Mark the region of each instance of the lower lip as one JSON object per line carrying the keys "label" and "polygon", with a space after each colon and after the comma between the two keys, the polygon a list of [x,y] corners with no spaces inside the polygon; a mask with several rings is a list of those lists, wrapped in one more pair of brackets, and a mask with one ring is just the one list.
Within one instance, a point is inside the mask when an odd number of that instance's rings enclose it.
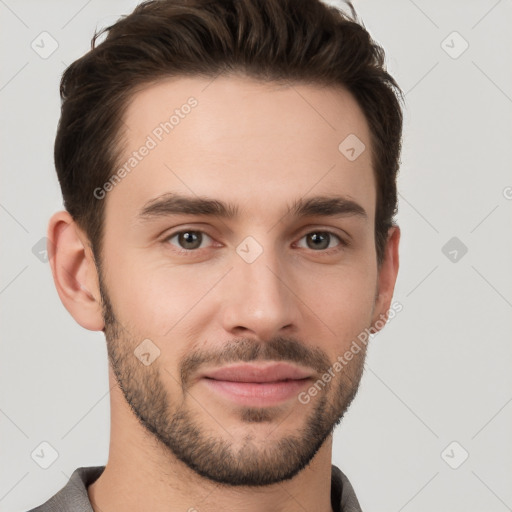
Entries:
{"label": "lower lip", "polygon": [[203,380],[210,389],[241,405],[264,407],[267,406],[275,405],[291,398],[295,398],[300,391],[311,379],[303,379],[261,383],[224,381],[205,378]]}

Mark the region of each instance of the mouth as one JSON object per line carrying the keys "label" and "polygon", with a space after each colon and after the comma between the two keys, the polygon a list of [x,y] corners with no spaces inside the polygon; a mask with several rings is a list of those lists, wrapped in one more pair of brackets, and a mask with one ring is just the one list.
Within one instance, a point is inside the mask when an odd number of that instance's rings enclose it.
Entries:
{"label": "mouth", "polygon": [[205,372],[201,377],[201,381],[212,391],[223,398],[240,405],[262,407],[275,405],[297,397],[300,390],[310,383],[314,374],[312,370],[286,363],[273,363],[265,365],[245,364],[239,364],[215,369]]}

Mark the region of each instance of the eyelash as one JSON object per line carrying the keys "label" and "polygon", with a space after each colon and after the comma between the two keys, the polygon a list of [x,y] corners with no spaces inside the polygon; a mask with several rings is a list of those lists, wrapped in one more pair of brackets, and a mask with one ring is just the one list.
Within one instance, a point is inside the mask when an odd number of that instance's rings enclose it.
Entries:
{"label": "eyelash", "polygon": [[[338,239],[339,241],[339,245],[327,249],[315,251],[311,249],[312,252],[314,252],[325,255],[329,255],[350,246],[351,244],[332,231],[328,230],[314,230],[304,234],[299,240],[301,240],[308,235],[317,233],[327,234]],[[208,237],[213,240],[214,239],[204,231],[197,229],[185,229],[183,230],[177,231],[165,237],[163,241],[164,244],[173,245],[168,242],[176,236],[186,232],[199,233]],[[172,250],[181,256],[195,256],[200,253],[201,250],[206,248],[188,249],[176,248],[176,245]]]}

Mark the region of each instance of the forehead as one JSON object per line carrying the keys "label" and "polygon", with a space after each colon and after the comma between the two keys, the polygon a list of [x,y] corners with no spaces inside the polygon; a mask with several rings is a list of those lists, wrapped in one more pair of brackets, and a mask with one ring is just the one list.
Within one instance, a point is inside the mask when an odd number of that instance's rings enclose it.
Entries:
{"label": "forehead", "polygon": [[275,204],[276,214],[281,204],[288,204],[307,195],[342,194],[363,204],[371,219],[374,215],[376,194],[371,159],[370,132],[365,116],[352,95],[344,88],[294,83],[283,85],[258,81],[246,77],[233,75],[214,78],[178,77],[163,80],[145,87],[134,94],[124,114],[125,130],[125,147],[118,166],[126,168],[122,181],[108,194],[107,209],[118,208],[133,216],[138,208],[153,198],[167,192],[210,197],[241,205],[247,213],[261,213],[262,205],[269,214]]}

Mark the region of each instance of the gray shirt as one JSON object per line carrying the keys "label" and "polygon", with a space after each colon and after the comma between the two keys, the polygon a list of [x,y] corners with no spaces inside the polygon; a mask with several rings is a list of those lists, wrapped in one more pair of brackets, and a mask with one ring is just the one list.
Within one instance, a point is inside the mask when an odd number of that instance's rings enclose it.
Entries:
{"label": "gray shirt", "polygon": [[[106,466],[95,466],[93,467],[81,467],[75,470],[71,476],[67,484],[57,493],[42,505],[33,509],[28,512],[94,512],[88,497],[87,487],[95,481],[102,473]],[[347,477],[336,466],[332,465],[331,484],[331,504],[334,512],[362,512],[353,488]]]}

